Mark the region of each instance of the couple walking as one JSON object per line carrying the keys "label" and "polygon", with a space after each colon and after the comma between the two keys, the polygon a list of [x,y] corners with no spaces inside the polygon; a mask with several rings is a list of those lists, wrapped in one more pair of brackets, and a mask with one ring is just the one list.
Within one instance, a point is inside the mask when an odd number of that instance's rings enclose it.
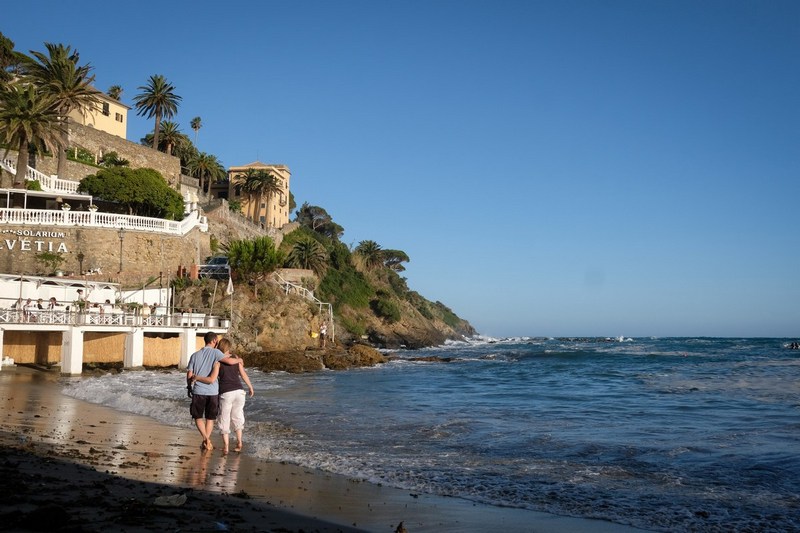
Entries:
{"label": "couple walking", "polygon": [[242,432],[244,424],[244,416],[245,392],[242,387],[241,379],[246,383],[251,397],[254,395],[254,389],[244,368],[242,359],[231,354],[231,343],[227,338],[220,339],[216,333],[208,332],[204,337],[205,347],[191,355],[187,369],[187,386],[191,401],[190,413],[203,439],[202,448],[211,451],[214,447],[211,441],[215,420],[219,417],[219,428],[223,438],[224,448],[222,453],[228,453],[230,428],[232,423],[237,439],[236,452],[242,449]]}

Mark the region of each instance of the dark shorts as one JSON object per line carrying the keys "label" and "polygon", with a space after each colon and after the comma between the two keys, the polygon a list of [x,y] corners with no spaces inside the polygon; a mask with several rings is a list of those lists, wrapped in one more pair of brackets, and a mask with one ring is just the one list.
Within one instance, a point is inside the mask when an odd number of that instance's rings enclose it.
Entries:
{"label": "dark shorts", "polygon": [[192,400],[190,408],[190,413],[193,419],[199,419],[204,418],[207,420],[216,420],[219,412],[219,396],[217,395],[209,396],[196,394],[192,396]]}

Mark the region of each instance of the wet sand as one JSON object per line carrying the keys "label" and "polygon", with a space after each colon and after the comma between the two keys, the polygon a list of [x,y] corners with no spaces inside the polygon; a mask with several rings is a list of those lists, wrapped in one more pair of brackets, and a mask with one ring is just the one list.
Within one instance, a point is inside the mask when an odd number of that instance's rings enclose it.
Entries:
{"label": "wet sand", "polygon": [[60,392],[62,379],[57,374],[19,367],[2,367],[0,379],[0,529],[23,531],[278,531],[335,532],[363,531],[394,532],[402,522],[407,533],[434,532],[621,532],[638,530],[602,521],[562,517],[543,513],[475,504],[462,499],[433,496],[371,484],[290,465],[260,460],[243,452],[223,455],[219,448],[209,452],[200,449],[200,438],[187,414],[187,428],[166,427],[146,417],[121,412],[65,396]]}

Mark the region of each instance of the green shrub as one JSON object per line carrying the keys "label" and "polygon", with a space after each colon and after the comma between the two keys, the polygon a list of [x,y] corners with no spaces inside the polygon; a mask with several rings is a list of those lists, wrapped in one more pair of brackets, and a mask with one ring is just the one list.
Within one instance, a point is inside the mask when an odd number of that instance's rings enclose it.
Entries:
{"label": "green shrub", "polygon": [[44,252],[38,253],[35,257],[36,261],[40,263],[48,270],[47,274],[58,269],[65,259],[61,253],[45,251]]}
{"label": "green shrub", "polygon": [[374,290],[362,275],[351,266],[337,270],[332,269],[328,270],[319,287],[320,300],[332,303],[336,306],[347,305],[355,309],[366,308],[374,294]]}
{"label": "green shrub", "polygon": [[405,296],[405,300],[409,302],[422,316],[428,319],[434,319],[434,315],[430,307],[430,303],[416,291],[408,291]]}
{"label": "green shrub", "polygon": [[191,281],[188,277],[177,277],[172,280],[171,284],[173,288],[176,292],[180,292],[190,285]]}
{"label": "green shrub", "polygon": [[26,190],[37,191],[42,191],[41,183],[37,180],[26,180],[25,185]]}
{"label": "green shrub", "polygon": [[384,298],[380,298],[371,302],[371,307],[377,316],[385,320],[390,323],[398,322],[401,318],[401,314],[399,306],[394,301]]}
{"label": "green shrub", "polygon": [[111,167],[101,169],[95,174],[87,176],[82,179],[78,187],[78,192],[87,193],[110,202],[116,202],[124,206],[134,214],[145,216],[176,220],[182,220],[184,209],[183,198],[176,190],[172,189],[162,175],[155,170],[146,168]]}
{"label": "green shrub", "polygon": [[110,151],[103,155],[100,160],[100,164],[107,167],[120,166],[129,166],[130,162],[126,159],[122,158],[114,151]]}
{"label": "green shrub", "polygon": [[388,270],[387,273],[387,280],[392,289],[396,295],[400,298],[405,298],[409,290],[405,278],[403,278],[394,271]]}
{"label": "green shrub", "polygon": [[444,304],[438,301],[434,305],[436,310],[446,324],[454,328],[458,326],[461,322],[458,316]]}
{"label": "green shrub", "polygon": [[354,320],[343,317],[342,316],[341,321],[343,327],[354,336],[360,337],[366,334],[366,329],[364,325]]}
{"label": "green shrub", "polygon": [[66,150],[67,159],[90,165],[97,166],[94,154],[86,149],[79,147],[71,147]]}

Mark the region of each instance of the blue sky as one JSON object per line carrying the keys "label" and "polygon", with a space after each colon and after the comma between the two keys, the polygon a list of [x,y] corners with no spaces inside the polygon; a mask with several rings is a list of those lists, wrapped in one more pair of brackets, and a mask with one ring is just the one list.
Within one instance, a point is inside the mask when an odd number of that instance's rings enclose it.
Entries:
{"label": "blue sky", "polygon": [[[295,200],[323,206],[345,230],[343,241],[351,245],[368,238],[387,248],[404,250],[411,258],[405,273],[410,287],[432,300],[441,300],[486,335],[800,336],[800,3],[793,1],[344,1],[143,3],[118,8],[107,2],[38,2],[35,17],[19,2],[4,7],[0,29],[21,51],[42,50],[44,41],[69,43],[94,67],[98,89],[121,84],[127,105],[152,73],[165,75],[183,98],[176,120],[190,136],[189,120],[203,117],[197,145],[231,167],[257,160],[289,165]],[[127,138],[136,141],[153,128],[151,122],[130,113]]]}

